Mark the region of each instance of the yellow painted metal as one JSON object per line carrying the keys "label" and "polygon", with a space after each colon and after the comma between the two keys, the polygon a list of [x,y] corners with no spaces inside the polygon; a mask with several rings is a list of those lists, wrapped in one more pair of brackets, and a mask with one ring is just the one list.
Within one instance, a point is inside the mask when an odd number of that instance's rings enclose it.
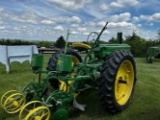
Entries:
{"label": "yellow painted metal", "polygon": [[19,120],[49,120],[50,116],[50,111],[47,107],[43,106],[38,106],[40,107],[37,107],[29,111],[29,113],[27,114],[25,118]]}
{"label": "yellow painted metal", "polygon": [[79,49],[79,47],[87,49],[90,49],[92,47],[88,45],[80,42],[75,42],[77,43],[73,43],[72,46],[74,48],[78,47]]}
{"label": "yellow painted metal", "polygon": [[[40,106],[43,106],[42,102],[38,101],[33,101],[29,102],[22,107],[19,113],[19,120],[27,120],[23,118],[26,118],[26,114],[27,116],[30,112],[31,111]],[[33,118],[33,120],[34,120],[34,119]]]}
{"label": "yellow painted metal", "polygon": [[128,60],[124,60],[119,67],[118,71],[116,75],[115,86],[114,91],[115,89],[115,96],[116,100],[119,105],[125,105],[129,99],[131,95],[133,87],[134,81],[134,71],[132,63]]}
{"label": "yellow painted metal", "polygon": [[[63,82],[65,81],[59,80],[60,84],[60,88],[59,86],[60,90],[67,92],[70,90],[70,87],[65,84],[67,83]],[[75,64],[80,62],[77,57],[73,56],[72,62],[72,66]],[[73,73],[75,72],[71,73],[71,78],[74,78],[75,73]],[[69,85],[72,84],[72,81],[69,81],[68,83]],[[79,94],[75,93],[74,96],[77,96]]]}
{"label": "yellow painted metal", "polygon": [[3,109],[4,103],[9,96],[15,93],[19,93],[19,91],[15,90],[10,90],[8,91],[2,95],[1,100],[1,106]]}
{"label": "yellow painted metal", "polygon": [[20,110],[24,105],[26,101],[25,100],[25,96],[23,94],[19,93],[15,93],[11,95],[4,101],[3,108],[7,113],[13,114],[19,112]]}

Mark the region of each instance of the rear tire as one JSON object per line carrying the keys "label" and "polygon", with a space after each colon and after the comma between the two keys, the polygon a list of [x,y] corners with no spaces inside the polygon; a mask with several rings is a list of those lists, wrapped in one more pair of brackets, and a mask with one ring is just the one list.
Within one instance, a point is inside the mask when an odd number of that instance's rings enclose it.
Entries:
{"label": "rear tire", "polygon": [[[46,69],[49,71],[56,71],[56,69],[58,57],[59,54],[63,54],[64,52],[64,50],[60,50],[58,51],[54,54],[52,56],[49,60],[48,65]],[[71,55],[73,56],[73,60],[72,60],[74,64],[77,63],[82,62],[81,56],[74,50],[72,49],[67,49],[67,50],[66,54]],[[55,89],[58,89],[59,87],[59,81],[55,79],[50,79],[49,81],[51,86]]]}
{"label": "rear tire", "polygon": [[110,54],[106,59],[102,67],[101,73],[100,82],[99,86],[102,104],[103,107],[106,112],[112,113],[114,114],[119,112],[126,108],[129,105],[132,98],[133,93],[136,81],[136,69],[135,62],[132,55],[129,51],[122,50],[118,50]]}
{"label": "rear tire", "polygon": [[[46,69],[50,71],[55,71],[56,69],[57,62],[58,58],[58,54],[60,54],[64,53],[64,50],[60,50],[58,51],[54,54],[52,56],[49,60],[48,65]],[[81,56],[74,50],[72,49],[68,49],[66,53],[66,54],[71,55],[73,55],[75,58],[72,59],[78,59],[79,62],[82,62]]]}

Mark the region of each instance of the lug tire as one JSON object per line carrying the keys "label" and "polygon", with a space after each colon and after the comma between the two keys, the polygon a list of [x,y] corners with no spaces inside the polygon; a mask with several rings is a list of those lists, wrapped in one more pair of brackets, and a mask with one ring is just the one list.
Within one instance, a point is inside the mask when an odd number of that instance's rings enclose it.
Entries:
{"label": "lug tire", "polygon": [[[49,60],[48,65],[46,69],[50,71],[55,71],[56,69],[57,62],[58,58],[58,54],[60,54],[64,53],[64,50],[60,50],[58,51],[54,54],[52,56]],[[82,60],[80,56],[76,51],[72,49],[68,49],[66,54],[75,56],[81,63]]]}
{"label": "lug tire", "polygon": [[108,112],[114,114],[119,112],[123,110],[129,105],[132,98],[135,85],[136,81],[136,69],[135,62],[132,55],[129,51],[123,50],[120,50],[116,51],[107,56],[105,61],[103,65],[102,64],[101,75],[99,85],[100,94],[101,98],[102,105],[104,108],[105,112]]}

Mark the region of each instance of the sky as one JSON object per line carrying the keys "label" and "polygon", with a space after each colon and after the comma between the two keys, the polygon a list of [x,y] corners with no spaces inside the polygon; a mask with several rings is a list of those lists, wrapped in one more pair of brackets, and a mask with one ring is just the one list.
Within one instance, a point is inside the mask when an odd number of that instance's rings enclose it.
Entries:
{"label": "sky", "polygon": [[[55,41],[62,35],[66,39],[67,32],[69,29],[69,38],[68,40],[72,42],[77,41],[86,41],[88,37],[91,32],[100,32],[100,31],[107,21],[108,22],[107,29],[103,33],[101,37],[102,40],[107,41],[113,37],[116,38],[118,32],[122,32],[124,38],[133,34],[134,32],[141,37],[149,40],[150,39],[154,40],[158,38],[158,30],[160,32],[160,0],[0,0],[0,38],[13,39],[33,40],[48,41]],[[92,34],[89,39],[90,40],[96,38],[96,34]]]}

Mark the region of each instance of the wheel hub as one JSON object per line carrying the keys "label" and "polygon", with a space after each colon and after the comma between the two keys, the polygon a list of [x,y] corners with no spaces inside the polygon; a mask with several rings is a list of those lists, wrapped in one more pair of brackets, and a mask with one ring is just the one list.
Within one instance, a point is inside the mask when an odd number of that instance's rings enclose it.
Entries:
{"label": "wheel hub", "polygon": [[39,116],[35,116],[34,120],[41,120],[41,117]]}
{"label": "wheel hub", "polygon": [[16,106],[18,106],[18,102],[17,101],[13,101],[13,105]]}
{"label": "wheel hub", "polygon": [[126,104],[126,103],[128,100],[131,94],[132,89],[133,85],[134,77],[133,78],[134,74],[133,67],[130,61],[126,60],[122,62],[119,68],[116,76],[115,89],[115,96],[118,103],[118,104],[122,105]]}

